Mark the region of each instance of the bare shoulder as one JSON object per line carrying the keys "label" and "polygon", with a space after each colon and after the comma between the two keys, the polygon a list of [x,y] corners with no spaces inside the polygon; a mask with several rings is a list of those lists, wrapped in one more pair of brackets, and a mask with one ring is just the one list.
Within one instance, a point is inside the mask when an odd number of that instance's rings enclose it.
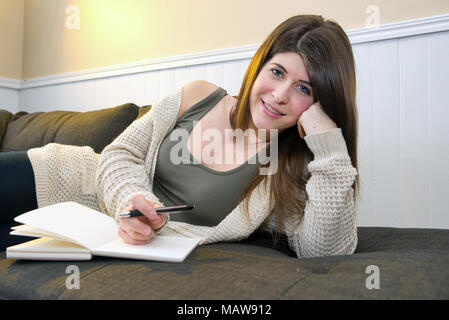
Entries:
{"label": "bare shoulder", "polygon": [[205,98],[213,92],[218,88],[218,86],[210,82],[203,80],[197,80],[189,83],[183,86],[182,91],[182,96],[180,109],[177,118],[178,119],[192,106]]}

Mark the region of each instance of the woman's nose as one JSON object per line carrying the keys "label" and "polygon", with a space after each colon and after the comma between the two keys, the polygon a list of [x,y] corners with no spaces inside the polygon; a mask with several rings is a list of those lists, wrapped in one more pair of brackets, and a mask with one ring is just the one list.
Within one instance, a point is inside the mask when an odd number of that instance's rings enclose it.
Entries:
{"label": "woman's nose", "polygon": [[272,94],[275,101],[275,102],[280,104],[283,103],[287,103],[289,99],[289,91],[290,87],[288,85],[284,84],[278,84],[273,90]]}

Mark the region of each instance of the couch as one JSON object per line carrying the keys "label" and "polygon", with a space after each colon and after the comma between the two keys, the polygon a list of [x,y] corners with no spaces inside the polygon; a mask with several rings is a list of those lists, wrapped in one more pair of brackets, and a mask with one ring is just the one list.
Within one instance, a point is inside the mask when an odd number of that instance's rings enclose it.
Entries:
{"label": "couch", "polygon": [[[358,227],[358,244],[354,255],[297,259],[283,238],[275,245],[268,234],[257,232],[247,239],[239,242],[219,243],[199,246],[182,264],[97,257],[90,261],[31,261],[7,259],[4,251],[0,253],[0,299],[176,299],[185,300],[222,299],[226,300],[245,299],[281,300],[304,299],[449,299],[449,230],[376,227]],[[59,111],[29,114],[24,112],[14,114],[0,109],[0,152],[23,150],[44,145],[50,142],[90,146],[98,153],[133,121],[150,110],[151,106],[139,106],[129,103],[117,107],[82,113],[78,112]],[[66,282],[70,274],[66,272],[69,265],[76,265],[79,270],[79,289],[69,289]]]}

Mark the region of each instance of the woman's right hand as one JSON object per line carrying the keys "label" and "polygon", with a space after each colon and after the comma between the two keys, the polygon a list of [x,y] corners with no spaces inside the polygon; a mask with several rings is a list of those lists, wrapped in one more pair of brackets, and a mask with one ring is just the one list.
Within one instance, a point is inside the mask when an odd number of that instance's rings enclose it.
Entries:
{"label": "woman's right hand", "polygon": [[320,132],[337,128],[335,122],[326,114],[321,105],[318,101],[313,104],[306,110],[302,113],[298,120],[297,125],[300,136],[303,140],[306,135]]}
{"label": "woman's right hand", "polygon": [[154,209],[158,207],[162,207],[160,204],[152,202],[146,199],[141,195],[137,195],[132,198],[132,206],[128,210],[138,209],[143,215],[143,216],[127,218],[120,218],[118,234],[126,243],[137,245],[147,244],[153,236],[155,231],[163,227],[165,224],[168,218],[166,214],[157,214]]}

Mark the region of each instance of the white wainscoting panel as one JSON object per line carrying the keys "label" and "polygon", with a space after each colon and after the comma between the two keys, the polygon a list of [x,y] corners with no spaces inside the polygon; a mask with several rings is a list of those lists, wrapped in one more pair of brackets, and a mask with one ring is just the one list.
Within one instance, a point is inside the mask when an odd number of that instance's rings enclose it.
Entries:
{"label": "white wainscoting panel", "polygon": [[357,66],[357,98],[359,113],[359,170],[361,182],[361,196],[358,205],[359,225],[378,226],[433,228],[449,228],[449,206],[447,201],[449,193],[449,82],[446,78],[449,73],[449,32],[434,33],[353,45]]}
{"label": "white wainscoting panel", "polygon": [[10,112],[15,113],[19,111],[19,91],[16,89],[11,88],[3,87],[0,86],[0,109],[4,109],[9,111]]}
{"label": "white wainscoting panel", "polygon": [[400,166],[399,158],[400,146],[399,140],[400,134],[400,129],[398,124],[399,116],[399,91],[398,40],[394,39],[373,43],[372,48],[372,112],[373,134],[373,147],[372,151],[373,157],[373,202],[374,208],[373,212],[389,225],[394,226],[400,226],[400,200],[398,196],[394,197],[390,195],[398,195],[400,190],[399,172]]}
{"label": "white wainscoting panel", "polygon": [[430,175],[430,199],[429,199],[433,227],[443,226],[448,229],[449,224],[449,82],[448,78],[449,74],[449,32],[440,32],[428,38],[429,56],[428,62],[429,88],[429,129],[426,134],[430,145],[428,174]]}
{"label": "white wainscoting panel", "polygon": [[431,147],[429,137],[430,128],[429,107],[428,36],[420,36],[403,38],[398,40],[399,48],[399,72],[401,79],[399,83],[399,120],[400,138],[399,142],[400,148],[399,156],[400,170],[399,178],[400,182],[400,198],[401,226],[407,226],[420,225],[424,227],[432,227],[432,219],[430,205],[429,182],[429,156]]}
{"label": "white wainscoting panel", "polygon": [[[357,204],[359,226],[413,227],[420,228],[449,228],[449,80],[449,17],[427,21],[421,28],[415,23],[405,23],[396,28],[390,26],[380,29],[377,41],[371,32],[352,32],[350,36],[356,61],[357,83],[357,101],[359,113],[359,159],[360,199]],[[8,88],[0,85],[0,108],[6,108],[12,112],[21,111],[31,112],[61,110],[88,111],[111,107],[130,102],[141,106],[154,103],[159,98],[193,80],[204,79],[220,85],[232,95],[237,95],[249,61],[257,46],[249,46],[237,50],[209,53],[189,57],[182,61],[170,58],[150,65],[147,69],[137,66],[124,71],[117,68],[79,75],[64,76],[59,80],[54,77],[40,81],[23,82],[22,87],[16,83]]]}

